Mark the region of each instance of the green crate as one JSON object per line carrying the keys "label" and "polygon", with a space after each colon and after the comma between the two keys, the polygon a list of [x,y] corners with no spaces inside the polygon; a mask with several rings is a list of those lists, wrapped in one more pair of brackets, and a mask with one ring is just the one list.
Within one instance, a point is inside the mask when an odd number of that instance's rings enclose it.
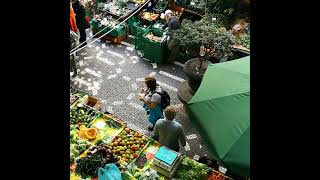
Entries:
{"label": "green crate", "polygon": [[[120,25],[120,26],[112,31],[108,34],[106,35],[113,37],[119,37],[126,33],[126,27],[124,25]],[[104,28],[103,26],[99,27],[99,23],[95,20],[93,19],[92,18],[91,23],[92,28],[96,30],[97,31],[99,31],[103,29]],[[101,35],[108,32],[110,29],[111,31],[111,27],[108,27],[102,31],[101,34]]]}
{"label": "green crate", "polygon": [[143,48],[143,41],[142,37],[135,37],[134,41],[135,45],[135,49],[138,50],[142,50]]}
{"label": "green crate", "polygon": [[142,40],[143,47],[141,50],[144,58],[145,58],[153,62],[155,62],[161,64],[166,63],[168,59],[169,55],[169,51],[168,49],[166,40],[162,42],[155,42],[145,38],[145,35],[152,32],[155,35],[160,37],[161,35],[162,37],[162,32],[155,29],[150,29],[143,35]]}
{"label": "green crate", "polygon": [[140,23],[142,22],[138,22],[134,25],[133,26],[133,27],[131,31],[134,36],[139,38],[140,36],[140,39],[143,35],[144,34],[150,29],[150,26],[145,26]]}

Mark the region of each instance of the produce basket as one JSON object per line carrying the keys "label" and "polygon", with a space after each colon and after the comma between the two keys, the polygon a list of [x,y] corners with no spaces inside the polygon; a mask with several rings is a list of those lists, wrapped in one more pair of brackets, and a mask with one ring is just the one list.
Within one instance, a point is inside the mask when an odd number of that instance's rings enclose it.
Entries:
{"label": "produce basket", "polygon": [[147,38],[146,36],[150,33],[151,33],[156,36],[161,37],[163,36],[163,33],[161,31],[154,29],[149,29],[143,36],[143,40],[142,38],[143,44],[142,53],[144,58],[145,58],[153,62],[159,63],[159,64],[167,62],[168,57],[169,55],[169,51],[167,45],[166,38],[161,42],[156,42]]}
{"label": "produce basket", "polygon": [[149,142],[149,138],[143,134],[135,131],[129,128],[124,128],[120,133],[120,134],[113,139],[112,143],[108,144],[108,149],[112,149],[113,155],[117,157],[119,163],[123,165],[123,166],[127,166],[130,162],[137,158],[142,151],[147,147]]}
{"label": "produce basket", "polygon": [[86,100],[85,105],[89,106],[99,111],[101,110],[102,103],[101,99],[98,98],[93,96],[88,96],[87,101]]}
{"label": "produce basket", "polygon": [[208,180],[208,178],[212,170],[211,168],[201,163],[194,161],[194,160],[187,157],[184,157],[176,173],[176,176],[173,178],[180,179],[191,179],[204,180]]}
{"label": "produce basket", "polygon": [[209,176],[208,180],[231,180],[233,179],[217,171],[213,170],[212,171],[210,177]]}
{"label": "produce basket", "polygon": [[142,24],[151,25],[160,18],[160,14],[156,12],[146,11],[141,11],[139,14],[140,23],[141,22],[142,22],[144,23]]}
{"label": "produce basket", "polygon": [[107,116],[103,114],[99,114],[93,121],[92,120],[91,127],[97,128],[100,131],[101,137],[97,142],[96,140],[96,144],[105,143],[103,144],[108,144],[123,130],[124,126],[124,124],[115,120],[110,118]]}
{"label": "produce basket", "polygon": [[73,125],[80,123],[88,127],[91,125],[92,120],[100,114],[102,113],[94,109],[93,108],[83,104],[81,102],[77,101],[78,102],[74,103],[73,107],[71,107],[70,112],[70,120],[71,124],[75,124]]}
{"label": "produce basket", "polygon": [[133,24],[132,32],[134,36],[139,38],[140,36],[140,39],[143,35],[144,34],[148,31],[149,28],[150,30],[150,25],[147,25],[142,22],[137,22],[134,26]]}

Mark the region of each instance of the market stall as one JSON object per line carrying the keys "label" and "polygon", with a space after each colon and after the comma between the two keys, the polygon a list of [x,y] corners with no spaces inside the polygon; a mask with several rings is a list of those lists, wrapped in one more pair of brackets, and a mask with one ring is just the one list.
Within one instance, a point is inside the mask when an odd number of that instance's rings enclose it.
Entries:
{"label": "market stall", "polygon": [[121,178],[125,180],[142,179],[166,179],[173,178],[191,180],[195,179],[212,180],[217,180],[232,179],[213,169],[203,164],[199,163],[179,153],[162,146],[157,142],[143,134],[131,129],[127,127],[124,121],[114,115],[105,114],[87,105],[89,95],[79,90],[70,89],[70,105],[71,109],[70,114],[70,179],[96,179],[106,165],[115,164],[121,172]]}
{"label": "market stall", "polygon": [[198,131],[207,144],[209,149],[213,154],[215,159],[220,162],[229,170],[240,176],[249,176],[250,170],[250,56],[247,57],[223,63],[209,65],[205,73],[204,77],[198,90],[191,100],[187,103],[187,110],[190,120],[199,131]]}

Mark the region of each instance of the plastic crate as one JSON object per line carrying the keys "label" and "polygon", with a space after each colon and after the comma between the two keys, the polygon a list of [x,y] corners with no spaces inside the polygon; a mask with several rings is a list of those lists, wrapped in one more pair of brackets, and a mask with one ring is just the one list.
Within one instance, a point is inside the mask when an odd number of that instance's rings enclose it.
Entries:
{"label": "plastic crate", "polygon": [[140,38],[150,29],[150,25],[143,25],[143,23],[141,22],[137,22],[134,26],[133,24],[132,30],[133,31],[131,31],[134,36],[138,38]]}
{"label": "plastic crate", "polygon": [[[120,26],[109,33],[106,35],[114,37],[119,37],[126,33],[126,27],[124,25],[120,25]],[[91,21],[92,29],[96,32],[98,32],[104,28],[104,26],[99,27],[99,23],[96,20],[92,19]],[[111,27],[108,27],[104,29],[99,35],[99,36],[105,33],[106,33],[112,29]]]}
{"label": "plastic crate", "polygon": [[166,40],[165,40],[162,42],[158,42],[152,41],[145,37],[147,34],[152,33],[157,36],[161,37],[162,36],[162,32],[155,29],[150,29],[143,35],[142,42],[143,46],[141,50],[144,58],[145,58],[151,61],[151,62],[155,62],[161,64],[166,63],[168,59],[169,53]]}

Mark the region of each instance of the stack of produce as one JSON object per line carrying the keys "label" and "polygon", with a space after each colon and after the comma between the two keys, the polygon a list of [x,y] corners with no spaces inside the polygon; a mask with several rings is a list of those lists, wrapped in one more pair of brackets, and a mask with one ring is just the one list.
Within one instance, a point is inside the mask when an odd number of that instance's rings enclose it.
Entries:
{"label": "stack of produce", "polygon": [[143,148],[144,148],[148,141],[148,138],[140,133],[134,131],[128,128],[125,128],[113,141],[113,142],[109,144],[108,149],[112,151],[114,155],[117,159],[126,163],[127,163],[133,160],[138,157],[138,155]]}
{"label": "stack of produce", "polygon": [[83,178],[87,178],[96,177],[98,174],[98,170],[100,167],[104,167],[105,164],[114,163],[116,163],[116,165],[119,165],[115,162],[117,161],[112,152],[105,147],[107,146],[100,144],[102,145],[92,147],[85,157],[81,158],[76,161],[76,173],[82,177]]}
{"label": "stack of produce", "polygon": [[216,171],[213,171],[211,175],[208,180],[225,180],[229,179],[229,178],[222,174]]}
{"label": "stack of produce", "polygon": [[155,21],[160,15],[156,13],[148,12],[142,12],[140,16],[141,16],[142,19],[149,21]]}
{"label": "stack of produce", "polygon": [[152,41],[159,42],[161,42],[162,37],[155,36],[151,31],[150,34],[149,32],[146,36],[145,34],[145,37]]}
{"label": "stack of produce", "polygon": [[203,164],[197,162],[187,157],[185,157],[182,161],[180,166],[175,177],[176,179],[191,180],[197,179],[200,180],[207,180],[208,176],[211,171],[211,168]]}
{"label": "stack of produce", "polygon": [[76,158],[80,155],[92,145],[90,142],[83,140],[78,138],[76,131],[77,131],[74,125],[70,125],[70,162],[74,162]]}
{"label": "stack of produce", "polygon": [[122,16],[126,15],[129,11],[127,8],[127,6],[126,1],[122,0],[114,0],[112,1],[108,1],[105,3],[99,3],[97,6],[97,13],[105,15],[105,13],[110,13],[117,16]]}
{"label": "stack of produce", "polygon": [[89,126],[94,117],[96,117],[99,113],[99,112],[86,106],[79,103],[79,104],[71,109],[70,114],[70,118],[71,124],[76,124],[81,123],[85,125],[86,127],[90,127]]}

